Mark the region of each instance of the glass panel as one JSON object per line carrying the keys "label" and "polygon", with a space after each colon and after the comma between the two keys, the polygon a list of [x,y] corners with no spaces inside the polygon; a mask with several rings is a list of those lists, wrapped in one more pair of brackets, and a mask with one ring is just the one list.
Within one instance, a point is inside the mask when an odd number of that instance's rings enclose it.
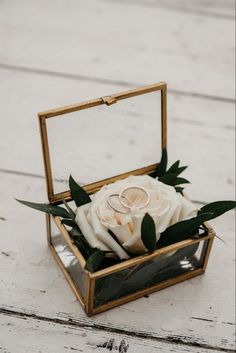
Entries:
{"label": "glass panel", "polygon": [[51,241],[53,246],[66,269],[80,293],[83,298],[85,297],[85,276],[84,272],[79,263],[77,259],[71,251],[66,242],[63,236],[60,232],[53,220],[51,216],[50,218],[51,222]]}
{"label": "glass panel", "polygon": [[96,280],[94,296],[94,307],[96,307],[106,303],[120,298],[127,295],[149,287],[153,286],[162,282],[180,275],[203,267],[208,241],[207,239],[198,243],[164,255],[161,255],[140,265],[131,267],[126,269]]}
{"label": "glass panel", "polygon": [[141,95],[119,101],[111,106],[103,105],[48,119],[47,124],[48,136],[55,193],[63,192],[69,189],[67,183],[70,173],[81,185],[110,177],[155,163],[160,161],[161,155],[161,92],[157,91],[150,93]]}

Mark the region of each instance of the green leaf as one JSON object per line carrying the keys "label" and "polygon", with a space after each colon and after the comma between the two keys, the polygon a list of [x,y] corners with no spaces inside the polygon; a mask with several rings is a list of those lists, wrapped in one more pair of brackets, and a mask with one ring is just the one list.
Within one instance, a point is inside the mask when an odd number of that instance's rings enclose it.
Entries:
{"label": "green leaf", "polygon": [[179,177],[178,177],[173,181],[173,185],[178,185],[190,183],[187,179]]}
{"label": "green leaf", "polygon": [[215,218],[236,207],[236,201],[215,201],[217,202],[213,202],[206,205],[201,208],[198,213],[200,215],[203,213],[207,212],[211,212],[212,214],[210,220]]}
{"label": "green leaf", "polygon": [[196,233],[194,234],[189,238],[194,239],[199,239],[200,238],[199,234]]}
{"label": "green leaf", "polygon": [[176,178],[176,174],[172,173],[168,174],[166,174],[158,178],[158,180],[168,185],[173,185],[173,183]]}
{"label": "green leaf", "polygon": [[75,219],[76,215],[75,213],[71,208],[66,201],[67,200],[62,199],[63,202],[65,206],[70,214],[72,219]]}
{"label": "green leaf", "polygon": [[162,152],[162,155],[160,163],[158,167],[157,166],[156,175],[157,176],[159,177],[165,174],[167,166],[168,159],[167,150],[164,148]]}
{"label": "green leaf", "polygon": [[101,264],[105,257],[105,253],[103,251],[97,250],[92,254],[90,255],[86,262],[85,268],[89,271],[92,272],[94,272],[98,270]]}
{"label": "green leaf", "polygon": [[158,178],[158,180],[168,185],[172,185],[173,186],[186,183],[189,183],[189,181],[183,178],[178,178],[178,175],[182,173],[187,167],[188,166],[179,167],[179,161],[176,161],[169,169],[166,173]]}
{"label": "green leaf", "polygon": [[177,160],[166,172],[167,173],[176,173],[179,167],[180,161],[181,160]]}
{"label": "green leaf", "polygon": [[71,218],[71,216],[67,211],[67,210],[59,206],[55,205],[48,204],[34,203],[17,199],[15,199],[19,202],[27,206],[40,211],[50,214],[54,216],[58,216],[64,218]]}
{"label": "green leaf", "polygon": [[188,168],[188,166],[182,166],[181,168],[180,166],[176,172],[176,176],[180,175],[182,172]]}
{"label": "green leaf", "polygon": [[141,236],[143,243],[149,252],[151,252],[155,250],[156,244],[156,229],[154,221],[152,217],[147,213],[146,213],[142,221],[141,228]]}
{"label": "green leaf", "polygon": [[69,231],[70,236],[74,243],[80,251],[85,259],[87,259],[94,251],[94,249],[89,245],[87,241],[84,237],[77,225],[73,225],[75,226],[70,230]]}
{"label": "green leaf", "polygon": [[72,239],[83,236],[82,233],[78,227],[77,224],[70,230],[69,234],[70,233]]}
{"label": "green leaf", "polygon": [[182,173],[186,168],[187,170],[187,166],[185,166],[179,167],[180,162],[179,160],[175,162],[166,172],[168,174],[175,174],[176,176],[176,177]]}
{"label": "green leaf", "polygon": [[183,195],[183,192],[184,188],[182,187],[175,187],[176,192],[177,192]]}
{"label": "green leaf", "polygon": [[209,213],[204,213],[195,217],[191,218],[192,219],[182,221],[170,226],[162,233],[160,238],[157,243],[157,248],[161,248],[178,242],[189,238],[196,232],[198,231],[199,226],[205,222],[205,221],[209,220],[212,215],[212,213],[208,212]]}
{"label": "green leaf", "polygon": [[62,218],[61,223],[71,227],[74,227],[75,226],[75,222],[71,220],[67,219],[63,219]]}
{"label": "green leaf", "polygon": [[77,207],[81,206],[90,202],[91,202],[91,199],[87,192],[80,186],[79,186],[73,178],[74,177],[70,176],[69,181],[69,188],[70,186],[71,195],[76,204]]}
{"label": "green leaf", "polygon": [[82,254],[85,259],[86,259],[92,254],[93,254],[96,249],[92,248],[87,241],[81,231],[77,225],[73,225],[75,226],[69,231],[69,233],[74,243],[78,248]]}
{"label": "green leaf", "polygon": [[88,247],[86,242],[85,242],[83,237],[81,237],[73,239],[73,241],[76,246],[79,250],[84,258],[86,259],[90,258],[89,257],[93,252],[93,250],[89,247]]}

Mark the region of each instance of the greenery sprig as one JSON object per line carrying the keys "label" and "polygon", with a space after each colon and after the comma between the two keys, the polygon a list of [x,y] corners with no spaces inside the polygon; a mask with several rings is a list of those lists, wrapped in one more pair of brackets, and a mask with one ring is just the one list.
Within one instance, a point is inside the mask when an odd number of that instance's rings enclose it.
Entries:
{"label": "greenery sprig", "polygon": [[162,233],[159,240],[155,244],[153,247],[154,240],[156,240],[156,231],[155,224],[153,219],[150,215],[146,214],[143,219],[141,227],[141,234],[142,240],[149,253],[157,249],[185,240],[194,236],[194,237],[199,236],[199,231],[201,226],[204,225],[204,222],[211,220],[236,207],[236,201],[218,201],[206,205],[201,208],[198,212],[197,216],[190,219],[181,221],[170,226]]}
{"label": "greenery sprig", "polygon": [[160,181],[168,185],[174,186],[176,191],[182,193],[184,189],[183,187],[179,186],[184,184],[191,183],[186,179],[178,176],[185,170],[186,170],[187,166],[180,166],[180,162],[179,160],[177,161],[171,166],[167,170],[168,159],[167,150],[163,148],[162,157],[160,163],[154,172],[149,175],[153,177],[153,178],[157,178]]}
{"label": "greenery sprig", "polygon": [[[207,233],[207,229],[203,223],[215,218],[236,207],[236,201],[217,201],[208,204],[200,208],[196,216],[190,219],[179,222],[168,227],[160,236],[159,240],[156,242],[156,226],[152,217],[147,213],[145,214],[141,224],[141,238],[146,248],[148,253],[164,247],[181,241],[186,239],[199,237],[201,233],[202,229]],[[66,201],[63,199],[64,207],[52,204],[34,203],[17,199],[17,201],[29,207],[61,218],[61,223],[70,228],[68,231],[73,242],[79,249],[86,261],[85,267],[88,271],[93,272],[122,261],[116,258],[110,256],[110,252],[104,251],[91,247],[82,233],[75,221],[75,213]],[[168,185],[174,186],[176,191],[182,193],[184,188],[179,186],[190,182],[188,180],[179,176],[188,166],[180,166],[180,160],[177,161],[167,169],[168,157],[166,149],[164,149],[162,155],[161,161],[154,172],[149,175]],[[70,176],[69,181],[69,185],[72,199],[78,207],[91,202],[89,194]],[[115,238],[115,235],[109,231],[111,235]],[[117,237],[115,240],[118,242]],[[130,254],[131,257],[135,256]]]}

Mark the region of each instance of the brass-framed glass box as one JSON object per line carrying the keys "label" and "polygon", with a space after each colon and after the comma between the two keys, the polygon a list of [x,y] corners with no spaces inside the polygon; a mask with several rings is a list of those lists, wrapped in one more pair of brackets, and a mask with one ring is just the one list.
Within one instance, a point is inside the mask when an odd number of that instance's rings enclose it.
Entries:
{"label": "brass-framed glass box", "polygon": [[[138,175],[151,174],[158,165],[163,148],[167,148],[167,88],[165,82],[111,95],[69,106],[40,113],[39,118],[47,186],[48,200],[53,204],[62,204],[64,198],[68,203],[72,200],[65,181],[70,173],[80,176],[83,186],[88,193],[92,194],[99,190],[102,186],[127,177],[131,175]],[[150,254],[141,255],[98,271],[91,273],[85,269],[85,260],[79,250],[74,244],[66,227],[59,218],[47,214],[46,218],[48,243],[51,251],[63,272],[77,298],[89,316],[96,314],[203,273],[206,267],[214,237],[214,231],[207,225],[208,232],[203,236],[197,239],[188,239],[155,251]],[[66,165],[68,159],[71,164]],[[120,158],[121,153],[125,158]]]}

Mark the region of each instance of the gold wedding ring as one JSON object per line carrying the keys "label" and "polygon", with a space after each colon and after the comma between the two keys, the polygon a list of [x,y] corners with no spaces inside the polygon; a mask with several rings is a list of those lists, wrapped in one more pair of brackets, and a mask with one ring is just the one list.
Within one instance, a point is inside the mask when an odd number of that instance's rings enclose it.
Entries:
{"label": "gold wedding ring", "polygon": [[[150,198],[149,192],[143,187],[135,185],[131,186],[127,186],[121,190],[119,194],[118,193],[114,193],[108,196],[107,201],[110,207],[115,211],[120,213],[127,214],[132,211],[133,208],[141,209],[145,207],[149,204]],[[131,201],[128,196],[128,192],[134,190],[132,189],[136,189],[141,191],[141,193],[145,194],[147,200],[140,204],[136,204]]]}
{"label": "gold wedding ring", "polygon": [[[120,191],[119,196],[120,201],[123,206],[132,210],[132,208],[136,207],[137,209],[141,209],[145,207],[149,204],[150,198],[148,191],[143,187],[135,185],[131,186],[128,186],[124,188]],[[140,192],[146,195],[146,201],[143,202],[143,204],[139,204],[139,205],[133,203],[133,205],[130,201],[128,197],[129,196],[124,194],[128,192],[129,191],[135,189],[142,191]],[[123,200],[128,200],[129,204],[128,204]]]}
{"label": "gold wedding ring", "polygon": [[[110,207],[115,211],[119,213],[125,214],[129,213],[129,209],[122,205],[121,200],[120,202],[120,197],[118,193],[112,193],[114,194],[110,194],[107,198],[107,202]],[[119,207],[118,208],[116,204],[115,206],[116,201],[115,201],[116,199],[119,203]]]}

